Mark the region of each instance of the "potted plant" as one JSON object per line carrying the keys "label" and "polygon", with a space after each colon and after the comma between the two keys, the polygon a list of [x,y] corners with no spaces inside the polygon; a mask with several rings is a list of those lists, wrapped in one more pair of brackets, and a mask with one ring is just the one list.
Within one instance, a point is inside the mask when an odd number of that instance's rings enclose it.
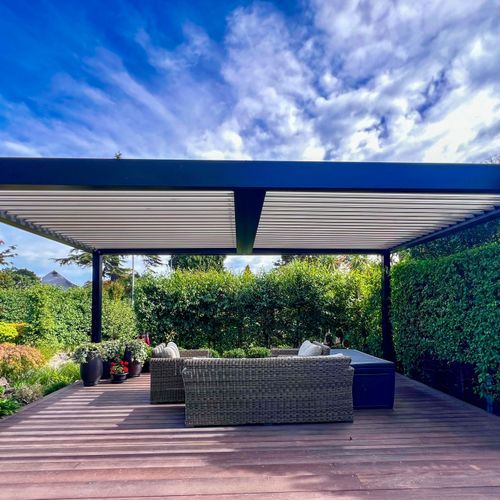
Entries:
{"label": "potted plant", "polygon": [[128,366],[128,362],[126,361],[120,360],[115,362],[115,361],[110,363],[110,371],[112,379],[111,382],[114,383],[123,383],[125,380],[129,371]]}
{"label": "potted plant", "polygon": [[146,360],[148,356],[149,346],[141,339],[135,339],[126,342],[124,360],[128,362],[128,369],[129,367],[128,376],[131,377],[136,377],[140,376],[143,364]]}
{"label": "potted plant", "polygon": [[101,343],[101,355],[103,363],[103,372],[102,379],[109,379],[111,376],[110,371],[111,367],[111,363],[121,360],[124,356],[125,346],[123,340],[109,340]]}
{"label": "potted plant", "polygon": [[71,356],[75,362],[80,363],[80,375],[85,387],[97,385],[102,375],[103,368],[100,349],[100,345],[93,343],[84,343],[77,347]]}

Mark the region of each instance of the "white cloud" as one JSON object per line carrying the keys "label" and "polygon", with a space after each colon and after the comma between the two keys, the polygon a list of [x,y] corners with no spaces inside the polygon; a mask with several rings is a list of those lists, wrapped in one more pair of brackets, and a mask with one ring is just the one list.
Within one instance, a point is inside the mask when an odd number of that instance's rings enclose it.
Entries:
{"label": "white cloud", "polygon": [[[227,19],[225,38],[215,43],[200,26],[184,25],[184,40],[175,47],[163,48],[158,34],[146,30],[146,21],[133,38],[138,50],[132,65],[128,54],[113,54],[109,47],[96,47],[94,56],[82,61],[78,75],[61,66],[47,93],[12,103],[0,98],[0,155],[111,157],[119,149],[125,157],[238,159],[441,161],[481,161],[500,151],[500,58],[499,3],[479,0],[475,2],[407,1],[309,0],[300,15],[288,17],[270,4],[258,2],[236,9]],[[227,262],[237,270],[244,266],[241,257],[231,257]],[[254,257],[251,266],[266,265],[270,262]],[[26,263],[37,252],[26,250]],[[146,66],[147,71],[131,70]]]}

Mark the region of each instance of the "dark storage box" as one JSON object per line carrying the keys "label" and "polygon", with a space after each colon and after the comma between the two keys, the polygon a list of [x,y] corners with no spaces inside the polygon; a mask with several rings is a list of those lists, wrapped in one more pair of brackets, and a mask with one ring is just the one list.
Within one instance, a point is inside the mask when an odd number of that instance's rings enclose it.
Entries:
{"label": "dark storage box", "polygon": [[338,353],[351,357],[351,365],[354,369],[353,392],[353,404],[355,409],[378,408],[393,408],[394,401],[395,379],[395,368],[394,363],[372,356],[354,349],[331,349],[331,355]]}

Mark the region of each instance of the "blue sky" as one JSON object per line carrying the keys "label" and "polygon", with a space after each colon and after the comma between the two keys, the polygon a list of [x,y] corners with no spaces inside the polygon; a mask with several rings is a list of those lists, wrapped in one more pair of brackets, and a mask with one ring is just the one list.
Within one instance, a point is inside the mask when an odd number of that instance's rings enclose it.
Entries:
{"label": "blue sky", "polygon": [[[466,2],[462,0],[378,1],[308,0],[266,2],[193,0],[189,1],[37,0],[3,0],[0,4],[0,156],[44,156],[111,157],[119,149],[124,157],[434,161],[480,161],[500,152],[500,3],[495,0]],[[0,224],[0,239],[19,246],[15,266],[27,267],[42,275],[57,266],[49,259],[66,254],[65,247]],[[233,257],[227,264],[237,271],[249,261],[254,269],[269,266],[273,259],[262,257],[247,258]],[[83,282],[91,275],[85,270],[67,268],[63,271],[72,281]]]}

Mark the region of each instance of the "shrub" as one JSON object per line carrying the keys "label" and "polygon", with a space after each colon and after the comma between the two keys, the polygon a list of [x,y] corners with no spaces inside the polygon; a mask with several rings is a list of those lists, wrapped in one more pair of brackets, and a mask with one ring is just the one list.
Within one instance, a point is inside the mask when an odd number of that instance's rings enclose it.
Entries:
{"label": "shrub", "polygon": [[[0,321],[9,322],[24,322],[24,331],[20,331],[20,336],[16,342],[37,346],[42,345],[67,346],[72,348],[89,339],[91,327],[91,287],[77,287],[66,290],[62,290],[52,286],[42,285],[37,285],[26,289],[0,289]],[[137,330],[134,312],[129,300],[118,300],[113,292],[103,294],[103,339],[124,338],[128,339],[137,337]]]}
{"label": "shrub", "polygon": [[10,398],[4,398],[0,396],[0,416],[4,416],[13,414],[14,413],[19,409],[21,405],[16,399]]}
{"label": "shrub", "polygon": [[118,339],[132,339],[136,338],[138,333],[135,315],[133,309],[128,301],[106,300],[103,304],[103,322],[102,327],[103,339],[107,340]]}
{"label": "shrub", "polygon": [[72,356],[73,361],[80,364],[89,362],[92,359],[101,355],[100,348],[99,344],[87,342],[80,345],[73,351]]}
{"label": "shrub", "polygon": [[28,404],[33,402],[39,399],[44,395],[44,391],[43,387],[40,383],[28,384],[24,383],[14,387],[13,393],[13,397],[18,401],[23,404]]}
{"label": "shrub", "polygon": [[149,346],[141,339],[133,339],[135,340],[130,340],[126,342],[125,347],[126,350],[130,356],[130,360],[134,362],[140,363],[144,363],[148,357],[150,350]]}
{"label": "shrub", "polygon": [[39,385],[42,387],[42,391],[45,395],[58,389],[74,382],[80,378],[80,374],[79,365],[72,362],[67,362],[57,367],[44,366],[44,367],[26,372],[19,380],[18,385],[22,385],[24,384],[30,386]]}
{"label": "shrub", "polygon": [[104,361],[109,361],[123,359],[125,350],[125,343],[121,340],[109,340],[101,342],[100,346],[101,356]]}
{"label": "shrub", "polygon": [[225,358],[245,358],[246,356],[244,349],[240,348],[234,348],[236,349],[231,349],[223,352],[222,357]]}
{"label": "shrub", "polygon": [[40,367],[44,364],[44,359],[40,352],[35,348],[29,346],[17,345],[10,343],[0,344],[0,376],[4,376],[9,380],[14,380],[18,378],[24,373],[32,369]]}
{"label": "shrub", "polygon": [[[150,331],[154,345],[172,340],[184,348],[198,348],[202,345],[221,351],[253,344],[266,346],[283,344],[298,345],[306,338],[323,338],[327,332],[350,340],[352,346],[367,349],[374,354],[379,354],[381,342],[380,316],[376,308],[380,303],[380,272],[378,263],[369,263],[357,273],[337,270],[320,263],[296,261],[258,276],[247,272],[236,276],[227,272],[195,272],[177,271],[168,276],[160,277],[147,276],[138,280],[136,299],[136,310],[140,331]],[[370,285],[360,289],[364,273],[370,277]]]}
{"label": "shrub", "polygon": [[469,363],[474,365],[477,378],[477,390],[481,396],[490,396],[500,400],[500,345],[497,328],[500,323],[500,309],[497,304],[500,293],[500,244],[493,244],[450,256],[426,260],[407,260],[394,267],[392,285],[392,314],[396,353],[406,373],[413,375],[420,371],[423,359],[427,356],[446,362]]}
{"label": "shrub", "polygon": [[271,355],[271,350],[265,347],[261,347],[253,346],[255,347],[251,347],[247,348],[246,353],[246,357],[251,358],[261,358],[270,357]]}
{"label": "shrub", "polygon": [[7,342],[11,342],[11,343],[15,341],[19,334],[17,329],[15,328],[14,324],[2,322],[0,322],[0,343]]}

